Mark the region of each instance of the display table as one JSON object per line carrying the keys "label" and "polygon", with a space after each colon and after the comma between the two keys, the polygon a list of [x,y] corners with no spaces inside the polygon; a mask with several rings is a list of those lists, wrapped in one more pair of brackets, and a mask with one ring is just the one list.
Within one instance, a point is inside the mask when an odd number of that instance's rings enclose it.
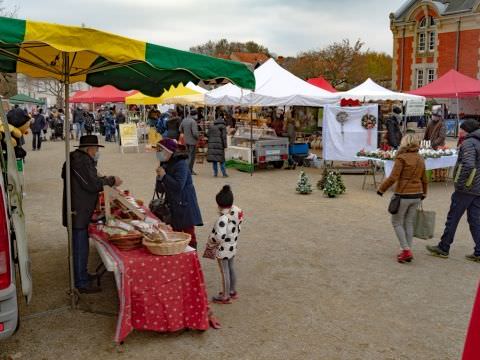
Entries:
{"label": "display table", "polygon": [[[449,156],[445,156],[438,158],[429,158],[425,159],[426,170],[430,170],[446,168],[450,168],[454,167],[458,159],[458,155],[453,155]],[[376,158],[362,157],[357,157],[357,161],[368,161],[373,163],[382,164],[384,169],[385,177],[389,177],[392,172],[394,164],[394,160],[384,160]]]}
{"label": "display table", "polygon": [[479,358],[480,350],[480,284],[479,287],[473,309],[471,317],[469,329],[467,335],[463,356],[462,360],[476,360]]}
{"label": "display table", "polygon": [[96,225],[91,225],[89,229],[89,236],[93,241],[107,270],[114,272],[120,304],[116,330],[114,340],[118,343],[122,342],[133,329],[163,332],[173,332],[184,329],[207,330],[209,326],[208,317],[208,303],[203,274],[196,251],[188,247],[183,254],[168,256],[154,256],[144,248],[128,251],[121,251],[107,240],[107,236]]}

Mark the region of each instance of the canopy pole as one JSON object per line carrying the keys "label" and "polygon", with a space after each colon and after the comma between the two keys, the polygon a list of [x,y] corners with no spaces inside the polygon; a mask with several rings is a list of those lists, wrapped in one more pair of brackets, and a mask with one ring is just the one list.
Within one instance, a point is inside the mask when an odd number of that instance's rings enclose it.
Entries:
{"label": "canopy pole", "polygon": [[74,281],[74,271],[72,233],[71,189],[70,157],[70,113],[69,106],[70,66],[69,53],[65,52],[62,52],[63,62],[63,71],[64,95],[65,107],[64,105],[65,119],[64,123],[65,139],[65,185],[66,203],[67,225],[68,247],[68,262],[69,268],[70,290],[71,309],[75,311],[76,305],[76,291]]}
{"label": "canopy pole", "polygon": [[460,115],[459,108],[459,103],[460,99],[457,93],[457,137],[459,136],[460,126],[460,118],[459,113]]}
{"label": "canopy pole", "polygon": [[253,146],[253,108],[251,105],[250,110],[250,128],[251,132],[250,137],[250,152],[251,168],[250,175],[253,176],[254,169],[254,165]]}

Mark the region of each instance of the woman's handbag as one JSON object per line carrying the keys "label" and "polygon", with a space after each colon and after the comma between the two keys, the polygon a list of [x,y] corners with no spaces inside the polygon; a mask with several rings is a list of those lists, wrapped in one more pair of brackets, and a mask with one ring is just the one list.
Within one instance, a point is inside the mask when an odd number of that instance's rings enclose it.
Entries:
{"label": "woman's handbag", "polygon": [[[393,215],[397,214],[399,210],[401,201],[401,197],[399,195],[395,194],[394,194],[391,199],[388,208],[388,212]],[[418,160],[417,162],[413,174],[415,174],[418,167]],[[408,183],[406,183],[403,188],[402,191],[404,190],[407,184]]]}
{"label": "woman's handbag", "polygon": [[426,240],[434,238],[435,219],[436,215],[434,211],[424,211],[421,204],[416,211],[416,215],[414,227],[414,237]]}
{"label": "woman's handbag", "polygon": [[154,215],[163,222],[170,226],[172,218],[170,208],[167,202],[165,193],[159,194],[156,190],[149,205],[149,208]]}
{"label": "woman's handbag", "polygon": [[401,197],[399,195],[395,194],[394,194],[391,199],[388,208],[388,212],[393,215],[397,214],[399,210],[401,201]]}

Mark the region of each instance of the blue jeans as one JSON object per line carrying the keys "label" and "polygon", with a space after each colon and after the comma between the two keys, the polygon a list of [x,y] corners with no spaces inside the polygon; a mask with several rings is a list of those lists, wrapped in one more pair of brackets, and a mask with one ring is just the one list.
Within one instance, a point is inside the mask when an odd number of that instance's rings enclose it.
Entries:
{"label": "blue jeans", "polygon": [[452,195],[451,200],[451,204],[446,223],[444,232],[438,245],[440,249],[448,253],[451,245],[453,243],[456,231],[460,220],[465,212],[467,212],[467,220],[469,224],[471,234],[475,243],[475,255],[480,257],[480,196],[455,191]]}
{"label": "blue jeans", "polygon": [[218,176],[218,164],[220,164],[220,168],[223,176],[225,176],[227,175],[225,166],[225,162],[213,162],[212,164],[213,168],[214,176]]}
{"label": "blue jeans", "polygon": [[85,123],[83,122],[77,122],[75,125],[75,137],[78,141],[79,137],[79,135],[82,136],[84,135],[85,129]]}
{"label": "blue jeans", "polygon": [[40,150],[41,148],[42,139],[41,138],[41,133],[39,132],[33,132],[33,145],[32,143],[33,150],[37,149]]}
{"label": "blue jeans", "polygon": [[89,284],[89,280],[87,268],[88,264],[89,248],[89,240],[88,231],[85,227],[85,229],[73,229],[72,237],[73,245],[74,274],[75,284],[75,288],[86,288]]}
{"label": "blue jeans", "polygon": [[187,144],[186,146],[188,154],[188,159],[190,171],[192,172],[193,175],[193,170],[195,162],[196,154],[196,145],[189,145]]}

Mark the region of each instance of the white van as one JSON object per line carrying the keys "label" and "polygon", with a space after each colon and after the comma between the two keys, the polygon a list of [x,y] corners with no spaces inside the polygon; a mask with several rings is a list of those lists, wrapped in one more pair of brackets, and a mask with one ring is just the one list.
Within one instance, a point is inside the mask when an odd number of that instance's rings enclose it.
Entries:
{"label": "white van", "polygon": [[[6,114],[9,105],[3,99],[0,108],[0,126],[5,127],[4,138],[0,147],[0,164],[1,168],[0,185],[0,340],[7,338],[14,333],[19,324],[18,295],[22,293],[29,304],[32,294],[31,265],[28,250],[25,227],[25,219],[22,202],[23,196],[23,188],[22,179],[18,171],[15,155],[8,126],[2,126],[7,123]],[[17,284],[21,285],[21,290],[17,291]],[[17,267],[19,276],[17,282]]]}

